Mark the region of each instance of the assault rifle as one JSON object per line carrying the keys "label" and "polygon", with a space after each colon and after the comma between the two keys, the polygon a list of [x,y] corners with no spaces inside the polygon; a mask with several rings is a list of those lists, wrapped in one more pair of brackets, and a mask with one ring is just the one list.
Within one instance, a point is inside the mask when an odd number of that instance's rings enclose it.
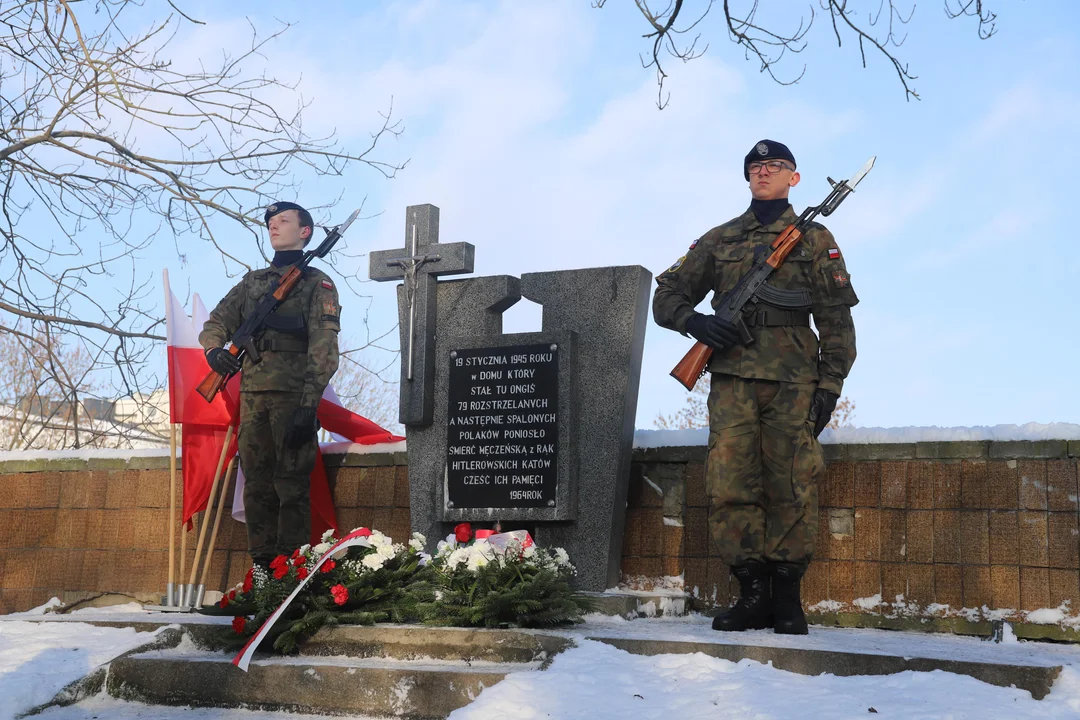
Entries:
{"label": "assault rifle", "polygon": [[[742,345],[748,345],[754,341],[744,318],[744,310],[760,301],[779,307],[806,307],[809,303],[809,294],[805,291],[785,291],[765,283],[775,269],[779,267],[801,239],[806,229],[818,214],[829,216],[852,191],[874,165],[877,156],[871,158],[850,180],[838,182],[826,177],[833,189],[822,204],[809,207],[772,242],[772,254],[764,253],[765,248],[758,248],[751,268],[736,284],[734,288],[723,295],[715,315],[736,325]],[[713,348],[697,341],[669,374],[688,390],[692,390],[700,377],[705,373],[707,364],[713,353]]]}
{"label": "assault rifle", "polygon": [[[302,277],[304,270],[314,258],[324,258],[343,235],[345,231],[358,215],[360,209],[356,209],[345,222],[331,229],[323,228],[328,235],[315,250],[306,252],[300,261],[293,266],[281,279],[275,289],[269,291],[256,308],[254,312],[245,319],[233,336],[227,351],[239,359],[249,356],[254,364],[262,360],[256,345],[266,326],[266,320],[289,295]],[[198,386],[197,392],[210,403],[232,375],[220,374],[212,370]]]}

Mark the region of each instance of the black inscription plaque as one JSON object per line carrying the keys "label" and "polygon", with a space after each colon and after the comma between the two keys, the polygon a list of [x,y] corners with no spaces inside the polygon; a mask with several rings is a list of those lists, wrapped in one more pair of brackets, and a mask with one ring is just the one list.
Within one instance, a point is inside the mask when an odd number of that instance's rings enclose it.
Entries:
{"label": "black inscription plaque", "polygon": [[450,351],[447,463],[447,502],[451,508],[509,508],[554,507],[556,502],[557,474],[558,382],[558,347],[555,343]]}

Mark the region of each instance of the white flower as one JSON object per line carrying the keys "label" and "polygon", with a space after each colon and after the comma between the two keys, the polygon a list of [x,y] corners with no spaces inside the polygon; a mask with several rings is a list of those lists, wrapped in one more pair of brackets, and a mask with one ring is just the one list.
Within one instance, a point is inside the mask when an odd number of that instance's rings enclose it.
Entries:
{"label": "white flower", "polygon": [[332,546],[329,542],[322,542],[312,548],[313,552],[318,556],[325,554]]}
{"label": "white flower", "polygon": [[299,548],[299,554],[306,557],[311,549],[311,544],[306,544]]}
{"label": "white flower", "polygon": [[414,532],[412,535],[412,539],[418,541],[422,545],[426,544],[426,537],[422,534],[418,532]]}
{"label": "white flower", "polygon": [[418,540],[415,535],[409,542],[409,547],[418,552],[422,552],[424,547],[424,543],[422,540]]}
{"label": "white flower", "polygon": [[536,554],[536,549],[535,545],[530,545],[523,550],[523,556],[525,559],[529,559],[533,558]]}
{"label": "white flower", "polygon": [[456,569],[458,565],[468,560],[470,553],[468,547],[457,547],[449,555],[446,562],[448,567],[451,569]]}
{"label": "white flower", "polygon": [[377,552],[366,555],[361,562],[363,566],[375,570],[382,569],[386,559],[380,553]]}
{"label": "white flower", "polygon": [[487,565],[488,563],[488,558],[481,553],[473,553],[469,559],[467,564],[467,568],[472,571],[476,571],[478,569]]}
{"label": "white flower", "polygon": [[384,561],[394,557],[396,553],[394,549],[391,545],[382,545],[376,549],[376,554],[380,556]]}
{"label": "white flower", "polygon": [[432,561],[432,556],[424,552],[418,552],[419,562],[419,566],[426,566]]}
{"label": "white flower", "polygon": [[438,542],[437,547],[436,556],[441,557],[450,553],[457,547],[456,541],[452,535],[446,540],[442,540]]}
{"label": "white flower", "polygon": [[368,539],[372,546],[379,547],[391,544],[391,540],[385,536],[382,532],[375,530]]}
{"label": "white flower", "polygon": [[557,564],[563,566],[569,566],[570,562],[568,554],[564,548],[558,547],[554,551]]}
{"label": "white flower", "polygon": [[330,528],[323,533],[321,540],[325,543],[329,543],[332,538],[333,540],[334,534],[334,528]]}
{"label": "white flower", "polygon": [[444,595],[442,591],[437,590],[435,593],[435,597],[436,601],[440,601],[443,599]]}

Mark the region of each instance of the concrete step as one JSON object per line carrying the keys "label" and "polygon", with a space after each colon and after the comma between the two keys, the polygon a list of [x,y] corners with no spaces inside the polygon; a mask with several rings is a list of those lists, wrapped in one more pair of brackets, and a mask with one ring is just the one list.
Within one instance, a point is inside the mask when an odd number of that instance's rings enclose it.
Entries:
{"label": "concrete step", "polygon": [[554,656],[573,644],[566,638],[525,631],[430,627],[411,625],[378,625],[374,626],[339,626],[324,628],[301,646],[299,651],[302,656],[346,656],[356,658],[385,658],[401,660],[433,659],[463,662],[536,663],[546,666]]}
{"label": "concrete step", "polygon": [[231,665],[235,653],[205,651],[211,626],[194,624],[167,630],[161,644],[151,651],[131,654],[112,661],[104,688],[115,697],[151,704],[249,708],[330,714],[344,713],[411,718],[443,718],[476,698],[482,690],[501,681],[508,673],[545,669],[554,656],[572,645],[572,639],[525,631],[422,627],[401,625],[339,626],[322,629],[301,648],[298,656],[283,657],[258,652],[246,673]]}
{"label": "concrete step", "polygon": [[113,697],[158,705],[247,708],[325,714],[355,714],[424,720],[444,717],[475,699],[484,688],[493,686],[510,673],[540,669],[540,663],[512,663],[386,660],[380,658],[312,657],[266,658],[253,661],[246,674],[231,664],[232,655],[201,653],[188,655],[159,651],[120,658],[111,663],[105,688]]}
{"label": "concrete step", "polygon": [[734,662],[747,659],[772,665],[779,669],[810,676],[826,673],[838,676],[886,675],[906,671],[927,672],[937,670],[966,675],[987,683],[1003,687],[1013,686],[1030,692],[1035,700],[1040,700],[1047,695],[1062,669],[1062,665],[1044,664],[1024,664],[986,660],[921,657],[905,655],[760,644],[742,644],[732,641],[718,642],[631,637],[589,633],[587,639],[605,643],[633,654],[646,655],[700,653]]}

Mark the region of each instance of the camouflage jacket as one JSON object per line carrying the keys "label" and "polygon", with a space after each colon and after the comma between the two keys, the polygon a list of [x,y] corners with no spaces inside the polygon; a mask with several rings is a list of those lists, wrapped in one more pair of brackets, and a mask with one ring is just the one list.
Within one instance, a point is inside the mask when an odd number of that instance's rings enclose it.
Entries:
{"label": "camouflage jacket", "polygon": [[[855,334],[850,308],[858,303],[843,257],[831,233],[823,226],[814,222],[780,267],[771,276],[768,283],[783,290],[809,290],[812,298],[810,310],[821,341],[809,326],[757,326],[750,329],[756,341],[747,346],[739,345],[713,354],[708,367],[709,371],[742,377],[817,384],[838,394],[856,357]],[[686,322],[710,290],[714,292],[711,305],[718,308],[721,295],[732,288],[752,266],[755,247],[768,245],[797,218],[791,206],[771,225],[762,226],[749,208],[744,214],[703,234],[674,265],[658,276],[653,301],[653,315],[658,325],[686,334]]]}
{"label": "camouflage jacket", "polygon": [[[293,291],[276,310],[257,344],[263,360],[258,365],[245,358],[241,379],[241,392],[280,391],[301,393],[301,406],[316,407],[339,362],[338,335],[340,328],[340,306],[335,285],[325,273],[309,266]],[[213,309],[198,339],[205,350],[224,346],[243,321],[292,266],[280,267],[272,266],[247,273]]]}

